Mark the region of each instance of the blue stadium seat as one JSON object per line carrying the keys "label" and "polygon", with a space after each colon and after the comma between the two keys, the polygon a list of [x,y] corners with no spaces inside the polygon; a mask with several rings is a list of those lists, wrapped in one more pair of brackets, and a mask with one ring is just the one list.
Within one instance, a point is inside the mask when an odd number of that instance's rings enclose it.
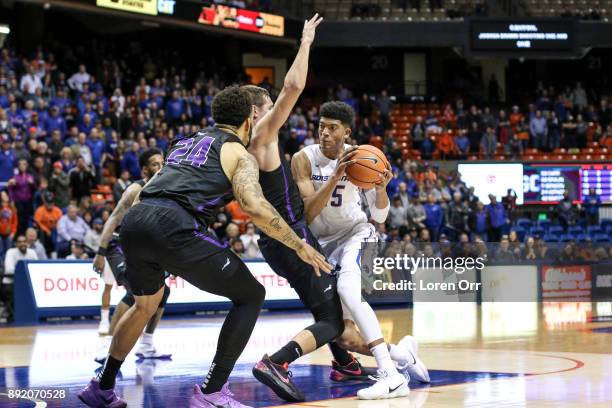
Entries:
{"label": "blue stadium seat", "polygon": [[530,219],[526,218],[520,218],[516,221],[516,225],[525,229],[529,229],[532,225],[532,221]]}
{"label": "blue stadium seat", "polygon": [[602,230],[606,231],[609,228],[607,227],[612,227],[612,219],[604,219],[606,220],[601,220],[600,223]]}
{"label": "blue stadium seat", "polygon": [[586,242],[588,238],[589,239],[593,240],[592,239],[591,235],[587,234],[580,234],[576,236],[576,241],[579,242]]}
{"label": "blue stadium seat", "polygon": [[591,234],[591,235],[603,233],[603,231],[600,226],[591,226],[587,227],[587,233]]}
{"label": "blue stadium seat", "polygon": [[568,232],[570,234],[578,235],[579,234],[583,234],[584,232],[583,228],[577,225],[576,225],[569,227]]}
{"label": "blue stadium seat", "polygon": [[553,235],[562,235],[564,232],[564,228],[558,225],[551,225],[548,230],[548,234]]}
{"label": "blue stadium seat", "polygon": [[586,228],[587,224],[586,219],[582,218],[581,218],[576,221],[576,224],[584,229]]}
{"label": "blue stadium seat", "polygon": [[543,236],[543,240],[546,242],[559,242],[559,237],[555,235],[552,235],[548,234]]}
{"label": "blue stadium seat", "polygon": [[532,226],[530,230],[530,234],[532,235],[536,235],[536,234],[541,236],[545,234],[545,230],[543,227],[539,226]]}
{"label": "blue stadium seat", "polygon": [[563,234],[565,235],[561,235],[559,239],[559,242],[567,242],[571,241],[575,239],[573,235],[569,234]]}
{"label": "blue stadium seat", "polygon": [[612,240],[610,236],[605,234],[595,234],[593,238],[594,242],[611,242]]}
{"label": "blue stadium seat", "polygon": [[608,225],[605,230],[608,234],[612,234],[612,225]]}
{"label": "blue stadium seat", "polygon": [[552,222],[551,220],[546,219],[544,220],[539,220],[537,224],[545,229],[547,229],[551,226]]}

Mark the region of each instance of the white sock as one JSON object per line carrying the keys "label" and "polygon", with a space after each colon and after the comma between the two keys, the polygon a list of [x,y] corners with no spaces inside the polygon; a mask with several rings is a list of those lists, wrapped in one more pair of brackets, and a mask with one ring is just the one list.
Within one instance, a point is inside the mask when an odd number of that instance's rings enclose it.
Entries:
{"label": "white sock", "polygon": [[399,373],[398,372],[392,359],[386,343],[382,343],[370,349],[376,360],[379,369],[385,370],[389,374],[387,375],[391,376]]}
{"label": "white sock", "polygon": [[153,344],[153,334],[145,333],[143,333],[141,337],[140,341],[142,344],[151,345]]}
{"label": "white sock", "polygon": [[389,350],[390,356],[392,360],[401,364],[405,364],[409,362],[412,362],[410,357],[409,357],[407,352],[396,345],[394,344],[389,344]]}
{"label": "white sock", "polygon": [[108,309],[101,309],[101,320],[104,321],[108,322],[109,320],[110,310]]}

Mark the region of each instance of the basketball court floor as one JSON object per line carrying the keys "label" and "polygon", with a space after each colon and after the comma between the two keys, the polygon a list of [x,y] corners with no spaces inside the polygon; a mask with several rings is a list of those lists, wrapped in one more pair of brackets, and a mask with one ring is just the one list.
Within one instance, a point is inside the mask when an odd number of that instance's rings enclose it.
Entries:
{"label": "basketball court floor", "polygon": [[[411,382],[412,393],[407,398],[382,401],[360,401],[355,398],[356,391],[365,385],[358,383],[335,383],[329,380],[330,354],[326,347],[298,360],[293,366],[294,379],[308,397],[308,403],[285,404],[251,376],[251,367],[264,353],[275,351],[312,320],[303,312],[263,313],[230,381],[231,388],[241,402],[258,407],[285,405],[289,407],[389,408],[452,407],[612,407],[612,303],[488,303],[480,306],[470,303],[420,303],[409,309],[383,309],[377,311],[386,338],[397,343],[406,334],[413,334],[420,340],[420,355],[429,368],[432,382],[429,386]],[[30,327],[0,327],[0,394],[0,407],[81,407],[75,394],[95,373],[100,366],[93,361],[99,342],[96,322],[46,324]],[[202,380],[213,356],[222,315],[187,318],[171,318],[163,320],[156,334],[156,345],[160,350],[174,354],[171,361],[154,360],[138,361],[131,354],[122,368],[117,390],[127,401],[129,407],[187,407],[193,384]],[[65,399],[34,401],[8,399],[7,389],[63,389],[67,393]],[[374,365],[373,359],[364,357],[360,360],[367,365]]]}

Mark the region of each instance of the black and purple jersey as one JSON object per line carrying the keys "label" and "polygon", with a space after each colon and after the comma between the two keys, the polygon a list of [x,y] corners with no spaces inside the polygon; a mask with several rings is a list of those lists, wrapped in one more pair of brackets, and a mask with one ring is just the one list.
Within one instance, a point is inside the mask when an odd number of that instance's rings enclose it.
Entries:
{"label": "black and purple jersey", "polygon": [[284,158],[284,154],[279,147],[279,153],[281,164],[278,168],[272,171],[268,172],[260,170],[259,180],[265,197],[274,207],[287,223],[291,225],[302,220],[303,216],[304,205],[297,186],[293,179],[291,169],[289,164]]}
{"label": "black and purple jersey", "polygon": [[202,223],[208,225],[214,218],[218,207],[225,205],[234,199],[231,183],[222,169],[220,155],[222,145],[227,142],[240,142],[239,137],[215,127],[210,127],[201,130],[185,138],[173,141],[168,151],[164,167],[160,170],[156,177],[145,186],[141,193],[141,198],[165,198],[173,200]]}

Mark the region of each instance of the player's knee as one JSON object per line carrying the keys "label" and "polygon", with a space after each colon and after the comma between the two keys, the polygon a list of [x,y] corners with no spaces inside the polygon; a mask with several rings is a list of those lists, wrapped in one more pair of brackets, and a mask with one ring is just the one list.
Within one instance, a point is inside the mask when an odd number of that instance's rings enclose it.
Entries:
{"label": "player's knee", "polygon": [[346,324],[343,320],[343,330],[340,336],[336,338],[336,343],[341,347],[346,350],[355,350],[359,345],[359,341],[360,337],[355,328],[353,324]]}
{"label": "player's knee", "polygon": [[265,299],[266,293],[265,287],[259,283],[257,283],[253,290],[253,303],[257,304],[259,306],[263,305]]}
{"label": "player's knee", "polygon": [[166,304],[170,294],[170,289],[166,284],[164,287],[164,292],[162,296],[162,298],[158,306],[159,309],[164,308]]}

